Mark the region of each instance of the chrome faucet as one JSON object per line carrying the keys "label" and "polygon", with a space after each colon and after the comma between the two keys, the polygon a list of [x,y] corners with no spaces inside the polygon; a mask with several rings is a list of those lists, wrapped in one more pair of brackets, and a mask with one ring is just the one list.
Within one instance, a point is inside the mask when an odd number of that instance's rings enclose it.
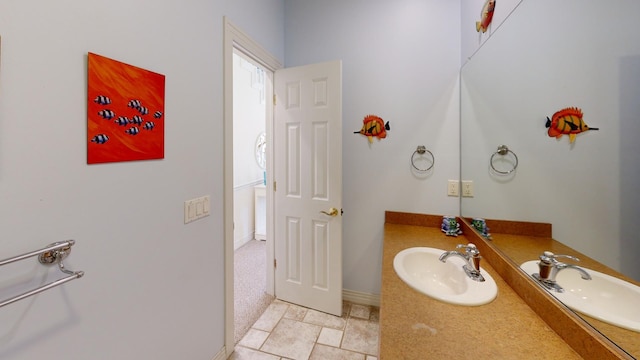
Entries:
{"label": "chrome faucet", "polygon": [[539,268],[539,273],[533,274],[533,277],[540,282],[543,286],[549,290],[559,292],[561,293],[565,291],[561,286],[557,284],[556,279],[557,274],[562,270],[567,269],[573,269],[580,272],[582,280],[591,280],[591,277],[588,272],[576,265],[564,263],[557,260],[557,258],[567,258],[576,261],[581,261],[577,258],[569,255],[556,255],[549,251],[544,251],[542,255],[540,255],[538,264]]}
{"label": "chrome faucet", "polygon": [[465,261],[465,265],[462,266],[466,274],[473,280],[481,282],[485,281],[484,277],[480,274],[480,263],[481,257],[479,251],[474,244],[470,243],[466,245],[462,244],[457,245],[456,248],[457,249],[465,248],[464,254],[455,250],[447,251],[440,255],[439,260],[446,263],[447,258],[453,256],[462,257]]}

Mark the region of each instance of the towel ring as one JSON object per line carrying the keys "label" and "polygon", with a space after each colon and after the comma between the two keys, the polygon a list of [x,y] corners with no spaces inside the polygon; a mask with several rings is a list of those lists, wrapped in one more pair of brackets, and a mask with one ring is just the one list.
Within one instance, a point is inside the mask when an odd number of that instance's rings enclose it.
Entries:
{"label": "towel ring", "polygon": [[[516,154],[512,151],[505,145],[500,145],[497,150],[497,151],[493,153],[490,159],[490,165],[493,171],[494,171],[499,174],[507,175],[515,171],[518,165],[518,158]],[[503,156],[509,154],[507,153],[511,153],[515,159],[515,164],[514,164],[512,169],[507,171],[502,171],[495,168],[493,163],[494,161],[494,157],[497,155],[501,155]]]}
{"label": "towel ring", "polygon": [[[419,145],[415,151],[413,153],[411,157],[411,163],[414,169],[415,169],[422,172],[430,171],[428,170],[432,169],[435,163],[435,159],[433,153],[426,149],[426,147],[422,145]],[[428,153],[431,158],[431,165],[427,169],[423,169],[419,168],[415,165],[415,158],[416,154],[422,155],[426,153]]]}

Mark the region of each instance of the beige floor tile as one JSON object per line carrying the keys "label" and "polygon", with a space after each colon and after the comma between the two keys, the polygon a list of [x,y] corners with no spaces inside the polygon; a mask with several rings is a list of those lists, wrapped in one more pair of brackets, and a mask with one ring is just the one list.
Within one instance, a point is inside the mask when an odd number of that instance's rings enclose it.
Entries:
{"label": "beige floor tile", "polygon": [[377,307],[372,307],[371,310],[371,312],[369,320],[373,322],[379,322],[379,308]]}
{"label": "beige floor tile", "polygon": [[261,348],[262,351],[297,360],[307,360],[311,352],[321,330],[320,326],[300,322],[289,319],[282,319],[273,330]]}
{"label": "beige floor tile", "polygon": [[371,309],[370,307],[365,305],[354,304],[351,306],[350,315],[352,317],[360,318],[362,319],[369,320]]}
{"label": "beige floor tile", "polygon": [[348,315],[349,314],[352,303],[351,303],[347,301],[343,301],[342,316],[342,317],[346,318]]}
{"label": "beige floor tile", "polygon": [[288,310],[286,312],[284,316],[285,318],[292,319],[298,321],[303,321],[304,317],[306,314],[308,309],[294,304],[289,304]]}
{"label": "beige floor tile", "polygon": [[306,314],[303,322],[313,324],[336,329],[340,330],[344,329],[346,321],[344,318],[339,317],[321,312],[315,310],[309,309]]}
{"label": "beige floor tile", "polygon": [[317,343],[331,346],[336,347],[340,347],[341,341],[342,341],[343,331],[329,328],[323,327],[318,338]]}
{"label": "beige floor tile", "polygon": [[379,324],[375,322],[372,322],[355,318],[350,318],[347,323],[344,332],[342,344],[341,348],[371,355],[377,355],[378,351],[378,342]]}
{"label": "beige floor tile", "polygon": [[259,330],[255,329],[249,329],[246,335],[240,340],[238,344],[245,347],[256,349],[260,349],[260,348],[269,335],[269,332]]}
{"label": "beige floor tile", "polygon": [[324,345],[318,344],[314,348],[309,360],[365,360],[365,355],[341,349]]}
{"label": "beige floor tile", "polygon": [[228,360],[279,360],[280,357],[264,353],[251,349],[246,348],[239,346],[235,347],[234,352]]}
{"label": "beige floor tile", "polygon": [[377,360],[378,345],[379,311],[378,307],[354,304],[344,301],[342,317],[338,317],[285,302],[276,299],[268,308],[239,343],[230,359],[237,360]]}
{"label": "beige floor tile", "polygon": [[288,308],[288,304],[284,303],[280,301],[275,301],[269,305],[269,306],[256,322],[254,324],[252,328],[264,331],[270,332],[276,325],[284,315]]}

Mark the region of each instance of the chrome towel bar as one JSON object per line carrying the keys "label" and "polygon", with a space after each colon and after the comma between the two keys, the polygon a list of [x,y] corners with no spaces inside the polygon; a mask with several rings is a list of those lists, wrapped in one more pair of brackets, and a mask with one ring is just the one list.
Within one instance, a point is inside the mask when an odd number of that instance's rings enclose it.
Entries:
{"label": "chrome towel bar", "polygon": [[19,295],[0,302],[0,307],[7,305],[47,290],[83,276],[84,271],[73,271],[67,270],[62,262],[71,252],[71,248],[75,243],[74,239],[60,242],[53,243],[42,249],[5,259],[0,261],[0,266],[26,259],[31,257],[38,256],[39,263],[46,265],[57,264],[61,272],[70,275],[42,286]]}

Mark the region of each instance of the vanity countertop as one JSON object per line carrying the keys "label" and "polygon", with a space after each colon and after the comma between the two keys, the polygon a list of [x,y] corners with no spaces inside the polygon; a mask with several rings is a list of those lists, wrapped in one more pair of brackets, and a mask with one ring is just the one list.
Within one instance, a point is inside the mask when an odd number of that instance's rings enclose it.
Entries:
{"label": "vanity countertop", "polygon": [[[499,233],[492,233],[493,238],[492,242],[503,252],[507,255],[517,264],[521,264],[527,261],[533,260],[537,260],[536,254],[541,254],[545,251],[551,251],[557,254],[565,254],[577,257],[581,260],[577,265],[598,271],[627,281],[635,285],[640,286],[640,282],[634,280],[565,245],[549,237],[543,236],[531,236],[515,234]],[[640,355],[640,334],[631,330],[627,330],[601,321],[583,314],[579,315],[599,330],[603,334],[611,339],[631,355],[636,356]]]}
{"label": "vanity countertop", "polygon": [[582,358],[528,306],[504,281],[487,262],[482,262],[480,266],[494,278],[498,286],[498,297],[491,303],[477,307],[462,306],[444,303],[417,292],[404,283],[396,274],[393,265],[394,256],[403,249],[419,246],[425,246],[451,250],[458,244],[466,244],[469,240],[463,235],[453,237],[444,235],[438,227],[442,217],[432,216],[429,226],[406,225],[387,222],[384,228],[384,240],[380,313],[380,360],[425,359],[531,359],[535,358],[574,359]]}

